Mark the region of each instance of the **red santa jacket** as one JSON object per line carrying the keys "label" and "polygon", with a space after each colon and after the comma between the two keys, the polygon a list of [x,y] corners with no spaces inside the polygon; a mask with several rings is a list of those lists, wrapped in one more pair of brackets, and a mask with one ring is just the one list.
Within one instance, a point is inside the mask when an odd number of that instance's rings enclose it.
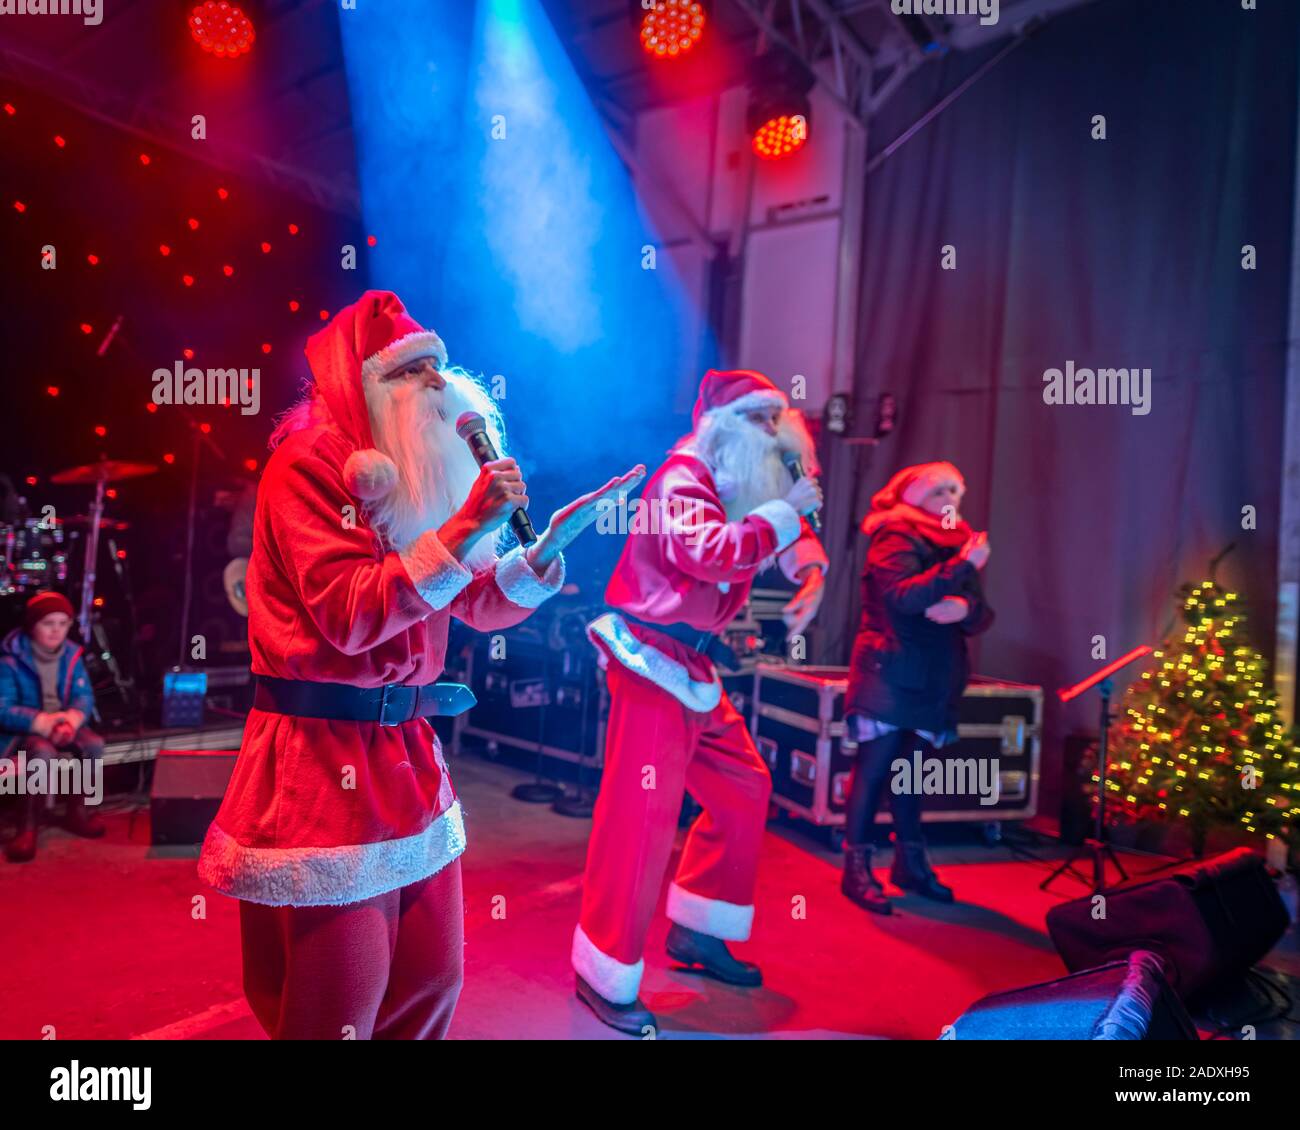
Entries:
{"label": "red santa jacket", "polygon": [[[374,687],[397,682],[421,684],[435,681],[443,670],[451,615],[480,630],[501,629],[518,623],[564,583],[562,560],[539,578],[517,548],[502,556],[493,568],[473,574],[447,551],[431,530],[401,552],[385,552],[343,485],[342,467],[351,448],[335,433],[315,427],[290,436],[269,459],[259,491],[247,581],[252,671],[258,675]],[[362,900],[431,875],[456,858],[466,847],[463,819],[435,732],[425,718],[397,726],[295,717],[252,710],[232,779],[201,851],[200,878],[227,895],[270,905],[338,905]]]}
{"label": "red santa jacket", "polygon": [[[791,580],[809,563],[827,567],[827,556],[809,525],[783,498],[765,502],[737,521],[728,521],[709,467],[696,456],[680,450],[669,457],[647,483],[632,518],[624,549],[606,590],[606,603],[649,623],[684,624],[709,632],[720,631],[734,619],[747,599],[755,576],[775,558]],[[588,625],[588,635],[607,660],[613,659],[659,686],[694,711],[707,712],[717,706],[723,690],[710,660],[664,635],[627,621],[616,612],[601,616]]]}

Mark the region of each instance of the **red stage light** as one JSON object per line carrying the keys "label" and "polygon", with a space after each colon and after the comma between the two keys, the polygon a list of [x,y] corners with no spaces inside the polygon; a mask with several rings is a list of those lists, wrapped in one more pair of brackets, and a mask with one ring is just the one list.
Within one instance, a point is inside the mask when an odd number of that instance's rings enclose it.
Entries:
{"label": "red stage light", "polygon": [[4,103],[4,110],[8,115],[12,116],[16,114],[16,108],[10,103]]}
{"label": "red stage light", "polygon": [[182,276],[183,284],[187,287],[192,287],[194,280],[194,276],[187,274]]}
{"label": "red stage light", "polygon": [[211,53],[220,58],[234,58],[249,52],[255,39],[255,31],[251,21],[240,8],[223,0],[206,0],[193,9],[189,18],[191,35],[204,51]]}
{"label": "red stage light", "polygon": [[141,153],[139,157],[140,163],[145,166],[151,165],[151,157],[146,153]]}
{"label": "red stage light", "polygon": [[152,402],[147,402],[146,407],[147,411],[151,413],[156,413],[158,409],[158,405]]}
{"label": "red stage light", "polygon": [[211,425],[208,423],[201,423],[200,426],[200,431],[204,434],[210,434],[211,430]]}
{"label": "red stage light", "polygon": [[272,351],[272,347],[270,343],[262,343],[261,349],[264,354],[270,354]]}
{"label": "red stage light", "polygon": [[98,425],[93,429],[96,435],[102,438],[107,435],[107,428],[103,425]]}
{"label": "red stage light", "polygon": [[38,482],[38,478],[35,476],[28,475],[25,480],[26,484],[30,486],[35,486]]}
{"label": "red stage light", "polygon": [[765,121],[754,133],[752,143],[753,152],[762,159],[774,160],[786,157],[804,146],[808,138],[808,118],[803,114],[781,115]]}
{"label": "red stage light", "polygon": [[14,208],[20,213],[26,212],[26,205],[21,201],[14,201]]}
{"label": "red stage light", "polygon": [[175,454],[168,452],[163,455],[163,461],[169,465],[174,464],[175,460]]}
{"label": "red stage light", "polygon": [[88,254],[87,258],[89,265],[98,265],[99,261],[99,257],[92,253],[93,254]]}
{"label": "red stage light", "polygon": [[164,256],[169,256],[171,252],[169,245],[164,244],[160,244],[159,249],[160,253]]}
{"label": "red stage light", "polygon": [[108,488],[106,491],[106,497],[110,499],[116,499],[118,496],[118,491],[114,488]]}
{"label": "red stage light", "polygon": [[47,387],[47,394],[52,397],[58,397],[60,393],[60,390],[58,386],[51,385]]}
{"label": "red stage light", "polygon": [[192,217],[187,220],[188,225],[191,230],[197,230],[200,225],[198,219]]}
{"label": "red stage light", "polygon": [[253,458],[248,458],[244,460],[244,467],[250,471],[256,471],[258,466],[257,460]]}
{"label": "red stage light", "polygon": [[328,321],[330,316],[327,310],[322,309],[319,313],[320,320],[324,321]]}
{"label": "red stage light", "polygon": [[66,141],[61,135],[55,135],[53,140],[58,148],[64,148],[66,145]]}
{"label": "red stage light", "polygon": [[300,304],[295,300],[290,300],[288,304],[290,312],[297,312],[300,308]]}
{"label": "red stage light", "polygon": [[186,348],[182,350],[183,356],[187,361],[193,359],[194,353],[191,348]]}
{"label": "red stage light", "polygon": [[80,326],[81,332],[85,335],[90,335],[93,331],[93,326],[88,323],[81,323]]}
{"label": "red stage light", "polygon": [[223,266],[222,270],[226,277],[232,277],[234,272],[233,266],[227,264]]}
{"label": "red stage light", "polygon": [[227,199],[229,195],[228,190],[223,187],[219,187],[217,190],[218,197],[223,201]]}
{"label": "red stage light", "polygon": [[295,223],[288,223],[288,229],[289,233],[296,236],[299,232],[299,226]]}
{"label": "red stage light", "polygon": [[264,254],[268,253],[272,250],[272,246],[269,242],[263,241],[260,246],[262,251]]}
{"label": "red stage light", "polygon": [[369,246],[374,247],[377,243],[377,238],[373,235],[369,235],[367,238],[367,242]]}
{"label": "red stage light", "polygon": [[94,607],[103,607],[105,602],[103,597],[94,597],[93,602]]}
{"label": "red stage light", "polygon": [[643,50],[657,58],[675,58],[691,50],[701,38],[707,18],[702,4],[693,0],[657,0],[651,7],[645,10],[641,20],[640,35]]}
{"label": "red stage light", "polygon": [[127,556],[127,551],[124,549],[117,549],[116,555],[119,560],[124,560]]}

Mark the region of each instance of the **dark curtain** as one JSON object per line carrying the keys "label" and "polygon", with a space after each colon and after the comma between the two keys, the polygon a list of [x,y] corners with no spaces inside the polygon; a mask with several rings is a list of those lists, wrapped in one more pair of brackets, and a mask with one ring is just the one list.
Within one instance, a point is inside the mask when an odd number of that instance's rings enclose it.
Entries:
{"label": "dark curtain", "polygon": [[[1060,709],[1051,691],[1094,671],[1093,638],[1104,635],[1109,658],[1169,630],[1177,585],[1206,576],[1209,559],[1235,542],[1217,575],[1249,597],[1257,644],[1272,647],[1296,132],[1296,5],[1251,12],[1213,0],[1105,0],[1059,17],[998,64],[867,178],[855,395],[861,433],[881,391],[900,398],[900,427],[873,449],[829,441],[827,537],[833,563],[819,649],[826,661],[845,662],[858,612],[857,586],[866,545],[856,528],[873,492],[901,465],[949,458],[968,478],[966,516],[989,533],[993,554],[984,579],[999,620],[976,649],[976,671],[1048,688],[1041,811],[1055,816],[1062,736],[1096,728],[1096,699],[1085,698]],[[1151,368],[1151,413],[1135,416],[1127,406],[1046,405],[1042,374],[1069,361],[1080,367]],[[878,152],[1000,48],[953,56],[918,71],[873,126],[871,152]],[[940,269],[943,246],[956,248],[957,270]],[[1092,140],[1093,116],[1105,115],[1107,140]],[[1257,270],[1241,267],[1245,244],[1257,248]],[[1244,506],[1256,508],[1257,529],[1242,529]]]}

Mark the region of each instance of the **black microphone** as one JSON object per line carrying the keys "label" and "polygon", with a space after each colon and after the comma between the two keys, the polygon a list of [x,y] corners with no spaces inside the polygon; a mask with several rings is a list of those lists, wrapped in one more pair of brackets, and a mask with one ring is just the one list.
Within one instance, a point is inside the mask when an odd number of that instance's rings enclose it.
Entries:
{"label": "black microphone", "polygon": [[[796,483],[805,476],[800,458],[794,451],[783,451],[781,458],[784,465]],[[820,532],[821,526],[819,512],[815,510],[807,515],[811,526],[814,531]]]}
{"label": "black microphone", "polygon": [[[465,411],[458,419],[456,425],[457,434],[467,443],[480,466],[499,458],[488,432],[486,422],[480,414]],[[509,520],[510,526],[521,545],[528,546],[536,542],[537,537],[526,510],[521,508],[514,511]]]}

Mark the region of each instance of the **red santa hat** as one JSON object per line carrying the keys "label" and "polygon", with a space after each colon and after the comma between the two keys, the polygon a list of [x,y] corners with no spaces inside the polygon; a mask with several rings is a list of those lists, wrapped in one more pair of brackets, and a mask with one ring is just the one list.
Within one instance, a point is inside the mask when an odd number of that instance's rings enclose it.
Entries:
{"label": "red santa hat", "polygon": [[734,412],[742,412],[768,405],[788,407],[788,400],[782,391],[766,376],[756,371],[742,370],[723,371],[709,370],[702,379],[697,399],[693,411],[693,426],[697,428],[703,416],[724,409]]}
{"label": "red santa hat", "polygon": [[386,372],[423,357],[436,357],[440,366],[446,364],[446,349],[438,335],[421,327],[408,313],[400,299],[390,291],[367,291],[357,302],[339,311],[328,325],[308,339],[305,351],[317,389],[337,426],[354,448],[343,469],[347,490],[362,501],[373,502],[385,496],[396,484],[399,475],[393,461],[374,446],[363,382],[377,379]]}

